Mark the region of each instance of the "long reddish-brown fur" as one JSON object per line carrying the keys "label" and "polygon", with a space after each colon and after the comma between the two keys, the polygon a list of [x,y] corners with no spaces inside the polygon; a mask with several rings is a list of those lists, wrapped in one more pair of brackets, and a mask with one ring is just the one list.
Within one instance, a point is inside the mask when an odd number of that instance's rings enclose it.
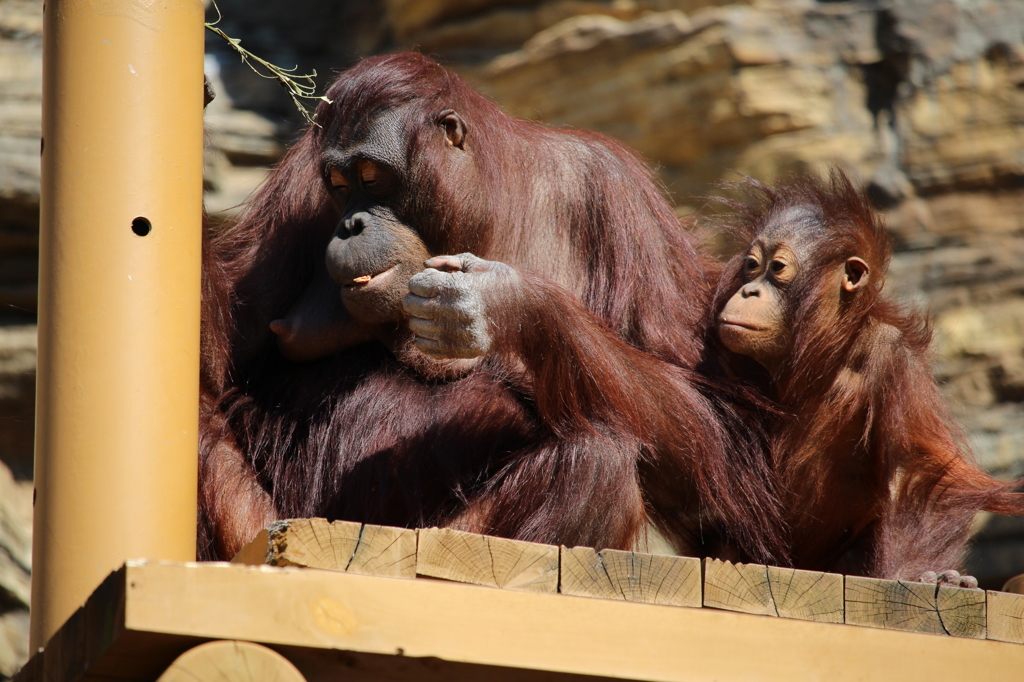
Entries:
{"label": "long reddish-brown fur", "polygon": [[[981,510],[1011,514],[1024,513],[1024,496],[1011,492],[1014,486],[991,478],[972,462],[965,440],[933,378],[929,364],[932,331],[926,315],[909,310],[882,293],[892,248],[884,224],[867,199],[841,171],[833,171],[827,181],[802,176],[773,188],[750,180],[750,203],[733,205],[739,218],[733,226],[742,240],[750,243],[767,224],[793,207],[809,207],[818,213],[820,230],[811,263],[799,263],[803,270],[786,299],[799,302],[791,312],[792,346],[783,368],[773,379],[751,361],[721,350],[735,373],[742,376],[781,409],[764,420],[790,535],[789,555],[796,567],[878,577],[915,579],[925,572],[960,568],[974,515]],[[848,257],[862,257],[871,268],[868,289],[836,308],[825,303],[839,280],[832,276]],[[716,311],[742,285],[740,257],[728,263],[717,292]]]}
{"label": "long reddish-brown fur", "polygon": [[[244,218],[208,243],[205,272],[200,555],[227,557],[262,524],[277,517],[314,516],[407,526],[445,525],[525,540],[627,549],[639,541],[651,520],[683,550],[704,554],[728,546],[735,557],[769,560],[776,555],[781,522],[757,439],[694,375],[712,289],[709,265],[698,254],[642,162],[619,143],[597,134],[547,127],[509,117],[453,74],[418,54],[370,58],[339,76],[311,126],[249,202]],[[496,310],[497,348],[466,375],[453,377],[404,363],[373,342],[309,363],[289,363],[277,351],[268,324],[282,315],[308,284],[340,217],[323,184],[320,151],[328,135],[346,135],[395,110],[402,110],[411,168],[401,218],[418,232],[432,255],[467,252],[514,266],[525,284],[508,293]],[[426,133],[443,109],[454,109],[466,120],[481,186],[468,193],[457,176],[446,172]]]}

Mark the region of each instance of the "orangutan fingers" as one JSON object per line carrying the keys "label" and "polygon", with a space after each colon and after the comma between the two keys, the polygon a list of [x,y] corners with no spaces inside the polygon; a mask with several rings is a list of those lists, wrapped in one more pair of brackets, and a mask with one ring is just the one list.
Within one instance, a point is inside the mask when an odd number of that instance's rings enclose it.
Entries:
{"label": "orangutan fingers", "polygon": [[427,298],[434,297],[438,295],[451,286],[451,280],[452,274],[444,272],[436,269],[428,268],[416,274],[409,280],[408,287],[411,293]]}
{"label": "orangutan fingers", "polygon": [[415,347],[426,354],[439,359],[471,359],[482,355],[486,352],[475,344],[456,343],[451,340],[440,340],[417,336],[413,339]]}
{"label": "orangutan fingers", "polygon": [[409,328],[416,336],[437,341],[441,339],[443,332],[441,328],[434,320],[411,317],[409,320]]}
{"label": "orangutan fingers", "polygon": [[412,293],[407,293],[402,301],[403,310],[406,314],[414,318],[418,318],[427,320],[432,319],[438,316],[438,303],[436,298],[426,297]]}
{"label": "orangutan fingers", "polygon": [[424,267],[435,269],[444,272],[455,272],[463,270],[464,266],[462,261],[459,256],[442,255],[432,257],[424,262]]}

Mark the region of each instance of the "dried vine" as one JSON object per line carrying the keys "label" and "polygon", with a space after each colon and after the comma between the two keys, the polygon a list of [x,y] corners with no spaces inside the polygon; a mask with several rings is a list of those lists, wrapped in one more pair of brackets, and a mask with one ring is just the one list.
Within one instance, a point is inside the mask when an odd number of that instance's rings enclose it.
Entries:
{"label": "dried vine", "polygon": [[216,20],[204,23],[207,29],[224,39],[228,44],[255,73],[264,78],[275,80],[283,87],[304,119],[311,124],[316,126],[315,113],[311,115],[301,100],[310,99],[320,100],[331,103],[327,96],[315,96],[316,84],[314,79],[317,75],[315,70],[308,74],[297,74],[298,65],[289,69],[274,65],[242,47],[240,39],[230,37],[216,25],[223,19],[221,12],[215,1],[211,3],[218,14]]}

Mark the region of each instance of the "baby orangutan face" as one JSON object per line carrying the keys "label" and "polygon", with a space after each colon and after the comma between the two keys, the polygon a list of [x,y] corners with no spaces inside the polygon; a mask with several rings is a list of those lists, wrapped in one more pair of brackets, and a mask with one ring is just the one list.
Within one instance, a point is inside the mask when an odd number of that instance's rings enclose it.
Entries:
{"label": "baby orangutan face", "polygon": [[[728,301],[718,316],[718,334],[723,345],[732,352],[752,358],[773,374],[791,352],[793,313],[800,303],[794,284],[798,279],[810,276],[828,280],[825,298],[817,303],[838,309],[841,297],[852,295],[868,283],[868,265],[862,258],[852,257],[834,268],[824,268],[815,262],[816,249],[828,237],[815,210],[800,206],[785,210],[760,230],[743,259],[741,275],[743,284]],[[801,286],[801,291],[821,291]]]}
{"label": "baby orangutan face", "polygon": [[798,272],[797,259],[792,249],[784,243],[770,245],[758,240],[751,246],[743,260],[742,273],[744,283],[725,305],[718,318],[718,330],[721,341],[732,352],[750,357],[770,370],[784,357],[789,347],[790,337],[785,291]]}

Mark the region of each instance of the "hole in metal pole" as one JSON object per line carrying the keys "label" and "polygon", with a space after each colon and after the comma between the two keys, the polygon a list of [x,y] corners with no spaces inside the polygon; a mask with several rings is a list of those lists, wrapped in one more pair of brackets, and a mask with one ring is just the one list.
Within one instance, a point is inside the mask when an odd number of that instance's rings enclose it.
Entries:
{"label": "hole in metal pole", "polygon": [[151,232],[152,226],[149,220],[144,217],[137,217],[132,222],[132,231],[139,236],[146,236]]}

